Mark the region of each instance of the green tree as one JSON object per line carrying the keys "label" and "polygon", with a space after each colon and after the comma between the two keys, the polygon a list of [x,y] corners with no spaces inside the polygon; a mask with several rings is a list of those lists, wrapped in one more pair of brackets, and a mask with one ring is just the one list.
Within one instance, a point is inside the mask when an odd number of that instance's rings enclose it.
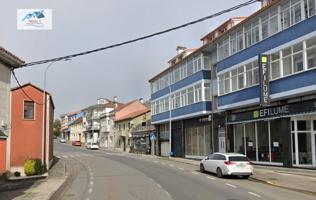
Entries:
{"label": "green tree", "polygon": [[59,137],[61,133],[61,121],[59,119],[55,119],[54,124],[54,135],[57,137]]}

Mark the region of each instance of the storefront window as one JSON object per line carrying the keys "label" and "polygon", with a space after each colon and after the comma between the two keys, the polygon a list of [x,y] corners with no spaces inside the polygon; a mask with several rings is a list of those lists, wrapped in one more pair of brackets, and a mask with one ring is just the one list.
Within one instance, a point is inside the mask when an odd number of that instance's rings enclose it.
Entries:
{"label": "storefront window", "polygon": [[257,129],[258,147],[258,155],[259,161],[268,162],[270,161],[269,156],[270,158],[269,151],[269,137],[268,122],[266,121],[259,121],[261,122],[257,122]]}
{"label": "storefront window", "polygon": [[309,132],[304,132],[302,133],[298,133],[298,140],[299,160],[299,164],[312,164],[312,155],[311,138],[311,133]]}
{"label": "storefront window", "polygon": [[271,120],[270,123],[270,136],[271,144],[270,142],[271,150],[271,162],[283,162],[283,146],[281,142],[280,143],[281,136],[281,132],[279,131],[279,127],[278,120]]}
{"label": "storefront window", "polygon": [[256,160],[256,138],[255,123],[247,123],[246,125],[245,123],[246,140],[246,153],[247,157],[251,160]]}
{"label": "storefront window", "polygon": [[234,125],[234,136],[235,140],[234,151],[235,152],[243,154],[245,154],[245,150],[244,137],[244,129],[243,124],[236,124],[238,125]]}
{"label": "storefront window", "polygon": [[185,143],[186,155],[200,156],[204,156],[209,155],[212,151],[211,146],[211,129],[209,125],[208,126],[204,126],[194,127],[185,128],[185,138],[186,142]]}

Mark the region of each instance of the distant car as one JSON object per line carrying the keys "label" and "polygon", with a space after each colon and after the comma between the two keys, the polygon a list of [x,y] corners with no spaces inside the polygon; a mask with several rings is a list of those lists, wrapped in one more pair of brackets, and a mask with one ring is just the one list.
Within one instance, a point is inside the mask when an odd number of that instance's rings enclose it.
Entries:
{"label": "distant car", "polygon": [[207,171],[213,173],[215,173],[220,178],[227,175],[233,175],[240,176],[246,179],[250,177],[249,176],[253,174],[253,167],[250,161],[245,155],[236,153],[213,153],[202,160],[200,164],[200,171],[203,172]]}
{"label": "distant car", "polygon": [[72,144],[74,146],[81,146],[81,141],[73,141]]}
{"label": "distant car", "polygon": [[98,150],[99,148],[98,144],[96,143],[92,143],[90,147],[91,150]]}
{"label": "distant car", "polygon": [[62,138],[60,138],[59,141],[61,143],[66,143],[66,139]]}

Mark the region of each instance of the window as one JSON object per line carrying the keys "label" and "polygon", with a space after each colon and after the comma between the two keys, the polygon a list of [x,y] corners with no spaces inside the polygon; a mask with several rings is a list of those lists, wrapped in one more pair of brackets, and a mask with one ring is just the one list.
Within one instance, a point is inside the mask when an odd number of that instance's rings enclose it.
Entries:
{"label": "window", "polygon": [[185,90],[183,91],[181,91],[181,105],[182,107],[187,105],[187,91]]}
{"label": "window", "polygon": [[264,39],[268,37],[269,35],[269,16],[264,16],[266,17],[262,18],[261,26],[262,32],[262,39]]}
{"label": "window", "polygon": [[292,66],[291,47],[289,48],[287,48],[283,50],[282,49],[282,53],[283,59],[282,58],[283,64],[283,76],[285,76],[291,74],[292,74]]}
{"label": "window", "polygon": [[212,100],[211,99],[211,87],[210,83],[204,83],[204,89],[205,93],[204,91],[205,96],[205,100],[208,101]]}
{"label": "window", "polygon": [[281,15],[282,29],[288,28],[288,27],[297,23],[301,21],[302,20],[301,5],[301,0],[294,0],[290,1],[287,1],[289,2],[281,6]]}
{"label": "window", "polygon": [[33,105],[35,105],[33,101],[24,101],[24,119],[31,120],[35,119],[35,114],[34,109],[35,111],[35,106]]}
{"label": "window", "polygon": [[239,51],[243,49],[243,35],[242,30],[241,30],[237,32],[237,50]]}
{"label": "window", "polygon": [[315,0],[305,0],[306,16],[310,17],[314,15],[315,15]]}
{"label": "window", "polygon": [[294,67],[293,71],[296,72],[302,71],[304,69],[303,66],[303,44],[301,43],[298,44],[293,46],[293,67]]}
{"label": "window", "polygon": [[194,99],[195,97],[194,102],[198,102],[202,101],[202,96],[201,85],[199,84],[195,86],[194,87]]}
{"label": "window", "polygon": [[231,83],[232,88],[232,92],[233,91],[237,90],[237,69],[233,70],[232,70],[231,74],[231,78],[232,84]]}
{"label": "window", "polygon": [[224,91],[225,93],[229,93],[230,91],[230,72],[226,72],[224,75]]}
{"label": "window", "polygon": [[244,67],[242,66],[243,67],[239,67],[238,70],[238,89],[241,89],[245,87],[244,82]]}
{"label": "window", "polygon": [[312,38],[306,41],[307,53],[307,67],[308,69],[316,67],[316,37]]}
{"label": "window", "polygon": [[254,79],[253,74],[252,63],[248,64],[246,66],[246,87],[248,87],[252,85],[253,83],[253,77]]}
{"label": "window", "polygon": [[278,20],[278,13],[277,9],[272,10],[269,14],[270,18],[269,19],[269,35],[272,35],[279,31]]}
{"label": "window", "polygon": [[187,105],[193,104],[194,102],[194,96],[193,87],[189,87],[191,88],[188,88],[187,93],[188,91],[187,96],[188,100]]}
{"label": "window", "polygon": [[272,80],[277,78],[280,77],[280,55],[278,51],[277,53],[271,54],[270,59],[271,60],[270,64],[271,64],[270,68],[271,70],[270,75],[270,79]]}
{"label": "window", "polygon": [[193,61],[191,60],[189,60],[187,64],[187,75],[189,76],[193,74]]}

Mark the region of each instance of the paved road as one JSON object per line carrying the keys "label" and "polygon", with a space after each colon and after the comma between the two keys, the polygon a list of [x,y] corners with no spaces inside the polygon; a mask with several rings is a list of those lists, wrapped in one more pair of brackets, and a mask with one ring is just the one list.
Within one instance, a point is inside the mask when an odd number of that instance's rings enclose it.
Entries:
{"label": "paved road", "polygon": [[91,151],[65,144],[55,143],[55,154],[69,163],[74,174],[74,178],[61,199],[74,200],[157,200],[203,200],[207,199],[222,200],[245,200],[252,199],[257,200],[261,199],[266,200],[289,200],[293,199],[306,200],[315,200],[315,196],[311,196],[304,194],[248,180],[236,178],[228,178],[220,179],[211,174],[201,174],[196,167],[188,164],[180,163],[173,161],[159,159],[148,156],[126,154],[107,151]]}

